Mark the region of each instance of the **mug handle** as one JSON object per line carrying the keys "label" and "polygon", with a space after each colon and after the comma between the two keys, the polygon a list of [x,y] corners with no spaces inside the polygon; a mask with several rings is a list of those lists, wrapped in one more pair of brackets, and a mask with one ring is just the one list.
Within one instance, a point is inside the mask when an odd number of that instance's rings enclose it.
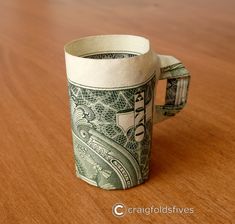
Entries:
{"label": "mug handle", "polygon": [[189,83],[190,79],[190,75],[188,71],[185,67],[179,60],[172,56],[162,55],[156,55],[159,57],[160,65],[160,76],[159,80],[167,79],[166,93],[165,100],[165,105],[155,105],[154,107],[155,111],[154,116],[154,123],[157,123],[173,116],[181,110],[185,106],[187,99]]}

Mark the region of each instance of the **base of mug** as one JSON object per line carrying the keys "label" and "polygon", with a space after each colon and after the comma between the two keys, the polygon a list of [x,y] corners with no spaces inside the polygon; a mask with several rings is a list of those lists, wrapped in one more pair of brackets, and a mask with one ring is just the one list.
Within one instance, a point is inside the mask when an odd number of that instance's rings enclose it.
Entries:
{"label": "base of mug", "polygon": [[100,185],[95,182],[96,181],[90,180],[90,179],[86,177],[81,175],[78,171],[76,167],[76,177],[77,177],[82,180],[88,184],[96,187],[101,189],[108,190],[125,190],[133,188],[145,183],[148,179],[148,178],[137,184],[130,187],[124,188],[118,187],[114,187],[110,184]]}

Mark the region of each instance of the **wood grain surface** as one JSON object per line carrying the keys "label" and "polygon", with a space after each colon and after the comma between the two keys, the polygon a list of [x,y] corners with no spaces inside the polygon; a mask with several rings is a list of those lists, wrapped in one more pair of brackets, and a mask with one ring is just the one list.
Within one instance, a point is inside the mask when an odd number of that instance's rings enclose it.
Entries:
{"label": "wood grain surface", "polygon": [[[101,0],[97,1],[85,0],[0,0],[0,178],[0,224],[39,224],[116,223],[205,223],[220,224],[235,223],[235,70],[235,0],[183,0],[179,1],[167,0]],[[119,34],[117,33],[141,35],[149,38],[154,49],[162,54],[170,54],[179,57],[191,72],[192,76],[188,104],[184,110],[174,118],[154,126],[154,130],[150,179],[143,185],[124,191],[105,191],[89,185],[75,177],[71,132],[63,47],[66,42],[79,37],[100,34]],[[114,217],[111,210],[113,205],[121,201],[128,207],[172,206],[194,208],[194,214],[127,214],[121,218]],[[158,91],[159,97],[164,94]]]}

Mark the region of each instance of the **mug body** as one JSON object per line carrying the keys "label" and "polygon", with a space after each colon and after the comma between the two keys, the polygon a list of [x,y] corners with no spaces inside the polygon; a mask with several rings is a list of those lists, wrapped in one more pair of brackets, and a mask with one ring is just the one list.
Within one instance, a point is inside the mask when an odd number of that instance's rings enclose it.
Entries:
{"label": "mug body", "polygon": [[127,35],[103,35],[83,38],[68,43],[65,48],[66,69],[67,73],[71,115],[71,121],[76,172],[77,176],[92,185],[105,189],[127,189],[142,183],[148,178],[152,138],[153,112],[155,85],[159,75],[158,59],[151,50],[150,45],[148,40],[142,37]]}

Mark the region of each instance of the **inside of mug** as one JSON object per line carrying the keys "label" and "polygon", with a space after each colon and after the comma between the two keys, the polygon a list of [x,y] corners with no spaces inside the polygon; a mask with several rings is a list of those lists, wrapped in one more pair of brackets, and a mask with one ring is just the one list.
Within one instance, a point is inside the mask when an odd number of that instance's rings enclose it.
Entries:
{"label": "inside of mug", "polygon": [[150,49],[149,40],[143,37],[130,35],[101,35],[99,36],[91,36],[75,40],[65,45],[65,51],[70,54],[74,56],[86,58],[99,59],[107,59],[126,58],[133,57],[147,53]]}

